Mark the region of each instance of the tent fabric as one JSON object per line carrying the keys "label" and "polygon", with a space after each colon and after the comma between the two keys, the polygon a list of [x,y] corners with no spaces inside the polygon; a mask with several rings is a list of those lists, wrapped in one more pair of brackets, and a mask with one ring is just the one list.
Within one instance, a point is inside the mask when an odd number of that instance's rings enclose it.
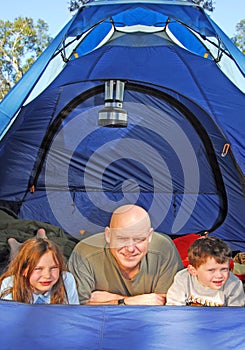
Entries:
{"label": "tent fabric", "polygon": [[47,350],[56,347],[61,350],[65,349],[112,350],[127,349],[131,348],[137,350],[175,350],[181,348],[208,350],[210,346],[220,349],[242,349],[245,341],[244,322],[245,308],[217,308],[183,307],[166,306],[162,307],[120,306],[76,306],[54,305],[27,305],[14,302],[8,302],[0,301],[0,314],[1,350],[28,349],[38,348]]}
{"label": "tent fabric", "polygon": [[[86,1],[37,61],[2,101],[0,105],[0,208],[5,213],[12,213],[14,217],[0,220],[4,239],[29,233],[43,225],[55,234],[50,237],[60,239],[64,249],[83,237],[102,231],[108,225],[112,211],[121,204],[135,203],[142,206],[149,212],[154,229],[176,238],[190,234],[189,239],[206,231],[225,240],[234,251],[245,251],[245,189],[244,185],[245,95],[245,58],[200,6],[188,1]],[[182,348],[206,350],[211,346],[221,349],[242,349],[245,343],[244,320],[244,308],[156,307],[30,305],[0,300],[0,317],[1,349],[83,349],[94,350],[141,349],[177,349]],[[113,104],[127,112],[128,124],[126,128],[106,128],[98,125],[98,116],[105,107],[105,84],[110,80],[114,88],[119,80],[125,85],[122,102],[112,95]]]}
{"label": "tent fabric", "polygon": [[245,73],[245,67],[244,56],[243,54],[236,46],[232,45],[232,43],[230,39],[226,36],[212,19],[211,18],[209,19],[218,35],[222,36],[222,40],[227,48],[231,54],[235,59],[239,67],[243,73],[244,75]]}
{"label": "tent fabric", "polygon": [[[245,251],[244,228],[244,174],[245,170],[244,153],[244,117],[245,99],[242,86],[244,82],[244,57],[201,7],[186,1],[123,1],[89,2],[83,5],[39,59],[0,104],[3,137],[0,143],[0,206],[14,212],[19,219],[34,220],[57,226],[77,239],[81,238],[80,231],[91,233],[101,232],[108,223],[113,210],[121,204],[134,203],[142,206],[150,213],[154,230],[172,235],[198,234],[207,231],[225,240],[235,250]],[[125,83],[123,106],[128,115],[128,128],[105,128],[98,126],[98,114],[105,106],[105,81],[120,81]],[[223,70],[222,61],[228,62],[231,73],[239,73],[243,83],[235,85],[234,81]]]}
{"label": "tent fabric", "polygon": [[74,20],[72,28],[69,29],[68,34],[74,36],[79,35],[95,25],[100,21],[116,15],[119,13],[121,14],[121,21],[123,24],[123,13],[130,9],[136,9],[140,6],[140,11],[137,16],[127,17],[127,24],[131,25],[137,24],[145,8],[147,11],[147,16],[143,16],[141,19],[145,25],[152,25],[152,17],[154,17],[154,21],[159,24],[165,21],[169,17],[179,18],[183,23],[201,31],[202,34],[209,34],[214,33],[212,26],[207,21],[200,8],[194,8],[188,4],[177,6],[165,1],[153,3],[149,2],[119,2],[121,1],[113,2],[112,0],[110,6],[106,5],[101,5],[97,3],[94,7],[92,6],[88,7],[79,13],[75,20]]}
{"label": "tent fabric", "polygon": [[[167,1],[156,1],[156,4],[150,2],[148,3],[140,2],[135,4],[118,1],[110,1],[110,7],[108,1],[100,5],[99,0],[93,5],[97,6],[90,6],[82,8],[68,23],[61,31],[44,53],[38,60],[38,64],[34,65],[21,80],[21,86],[18,82],[10,93],[5,98],[0,105],[1,120],[0,131],[2,135],[6,126],[10,124],[10,121],[15,115],[36,81],[56,51],[62,44],[65,37],[72,37],[81,35],[92,28],[105,19],[107,19],[114,15],[126,10],[131,9],[140,5],[140,11],[145,8],[149,14],[151,10],[154,14],[155,22],[158,23],[160,15],[160,21],[163,20],[162,15],[167,21],[169,16],[179,20],[200,33],[202,35],[218,35],[242,72],[244,77],[245,71],[245,67],[244,58],[240,51],[236,48],[222,31],[198,6],[195,9],[194,5],[187,2],[184,4],[180,2],[179,7],[175,4],[171,4],[171,0]],[[143,20],[146,25],[152,25],[152,16],[141,16],[140,12],[137,17],[136,24]],[[129,20],[127,24],[130,25],[134,24],[135,18],[133,15],[133,19]],[[18,102],[13,103],[13,99]]]}

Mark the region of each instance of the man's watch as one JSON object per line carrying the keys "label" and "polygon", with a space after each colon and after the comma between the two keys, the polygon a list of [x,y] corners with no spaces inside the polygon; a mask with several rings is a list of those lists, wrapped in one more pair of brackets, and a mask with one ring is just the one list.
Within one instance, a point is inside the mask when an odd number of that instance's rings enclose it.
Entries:
{"label": "man's watch", "polygon": [[124,298],[118,300],[118,305],[126,305],[125,302]]}

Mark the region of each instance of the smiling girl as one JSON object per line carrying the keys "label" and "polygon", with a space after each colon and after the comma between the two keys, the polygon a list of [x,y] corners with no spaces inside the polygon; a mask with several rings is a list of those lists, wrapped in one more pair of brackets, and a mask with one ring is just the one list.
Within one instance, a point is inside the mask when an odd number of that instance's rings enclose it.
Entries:
{"label": "smiling girl", "polygon": [[24,242],[15,258],[10,263],[6,272],[1,275],[0,280],[0,299],[11,300],[25,303],[52,304],[79,304],[75,280],[72,274],[66,271],[66,267],[61,250],[57,244],[45,238],[32,238]]}

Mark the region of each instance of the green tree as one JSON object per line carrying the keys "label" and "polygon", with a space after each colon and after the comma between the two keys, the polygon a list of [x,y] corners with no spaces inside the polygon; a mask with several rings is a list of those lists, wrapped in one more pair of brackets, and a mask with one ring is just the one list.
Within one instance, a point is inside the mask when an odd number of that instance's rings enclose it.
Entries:
{"label": "green tree", "polygon": [[245,19],[242,19],[236,26],[236,33],[232,40],[239,49],[245,54]]}
{"label": "green tree", "polygon": [[32,18],[24,17],[18,17],[13,22],[0,20],[0,101],[4,96],[29,68],[48,45],[51,41],[51,38],[48,34],[48,25],[43,20],[39,19],[36,24],[34,22]]}

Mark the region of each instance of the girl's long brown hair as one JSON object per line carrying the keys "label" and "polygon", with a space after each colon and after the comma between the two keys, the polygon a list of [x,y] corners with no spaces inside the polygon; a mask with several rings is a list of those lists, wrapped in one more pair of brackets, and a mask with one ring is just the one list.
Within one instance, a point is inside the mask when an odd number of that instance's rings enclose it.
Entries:
{"label": "girl's long brown hair", "polygon": [[6,271],[0,277],[0,286],[4,278],[11,276],[14,278],[13,287],[3,292],[0,296],[2,299],[6,294],[12,293],[12,299],[15,301],[27,303],[33,303],[32,289],[30,283],[30,276],[37,265],[41,257],[47,252],[51,251],[55,262],[58,266],[60,271],[59,278],[55,285],[51,288],[50,303],[53,304],[68,304],[67,292],[66,291],[63,279],[63,271],[67,270],[61,249],[56,243],[44,238],[31,238],[24,242],[15,258],[10,263]]}

